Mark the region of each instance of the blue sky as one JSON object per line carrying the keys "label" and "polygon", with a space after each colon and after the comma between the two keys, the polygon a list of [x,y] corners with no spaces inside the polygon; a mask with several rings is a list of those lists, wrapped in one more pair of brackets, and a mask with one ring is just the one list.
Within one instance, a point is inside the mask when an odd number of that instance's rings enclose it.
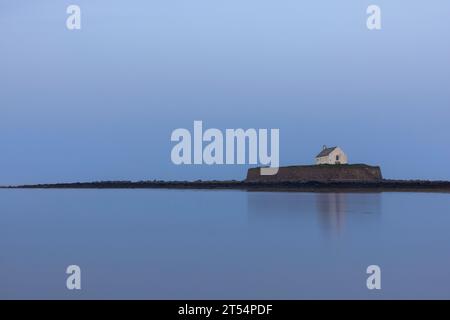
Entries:
{"label": "blue sky", "polygon": [[[450,115],[450,2],[446,0],[426,1],[348,1],[331,4],[327,1],[208,0],[140,1],[72,0],[10,1],[0,0],[0,184],[127,179],[239,179],[244,177],[248,166],[175,166],[170,159],[171,148],[170,133],[177,128],[192,128],[193,120],[202,120],[206,128],[280,128],[280,162],[284,164],[311,163],[323,144],[341,146],[347,153],[351,162],[380,165],[386,178],[450,179],[449,119]],[[70,31],[65,28],[66,6],[77,3],[82,9],[82,31]],[[369,4],[378,4],[382,11],[382,31],[369,31],[366,27],[366,9]]]}

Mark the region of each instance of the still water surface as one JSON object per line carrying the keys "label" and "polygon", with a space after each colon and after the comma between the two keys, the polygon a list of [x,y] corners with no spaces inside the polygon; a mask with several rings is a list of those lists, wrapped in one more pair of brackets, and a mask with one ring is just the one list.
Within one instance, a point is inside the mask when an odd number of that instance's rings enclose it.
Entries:
{"label": "still water surface", "polygon": [[[172,190],[0,190],[0,298],[117,299],[215,299],[390,298],[450,298],[450,195],[435,193],[299,193]],[[73,264],[80,265],[82,274],[82,288],[79,292],[66,290],[66,267]],[[366,267],[373,264],[380,265],[382,272],[382,289],[369,291],[366,286]]]}

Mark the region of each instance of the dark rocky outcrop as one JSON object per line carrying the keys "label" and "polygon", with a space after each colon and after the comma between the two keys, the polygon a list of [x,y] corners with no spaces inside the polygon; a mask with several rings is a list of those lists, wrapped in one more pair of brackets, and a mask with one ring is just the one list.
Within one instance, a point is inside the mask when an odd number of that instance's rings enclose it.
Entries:
{"label": "dark rocky outcrop", "polygon": [[275,175],[260,175],[260,168],[252,168],[248,170],[247,175],[246,182],[308,182],[312,181],[321,182],[374,182],[383,180],[380,167],[376,166],[371,166],[363,164],[342,164],[340,165],[312,165],[294,166],[280,167],[278,173]]}
{"label": "dark rocky outcrop", "polygon": [[259,182],[237,181],[142,181],[135,182],[129,181],[106,181],[74,183],[45,184],[14,186],[5,188],[26,189],[32,189],[36,188],[43,189],[205,189],[209,190],[214,189],[229,189],[249,191],[282,191],[305,192],[391,192],[399,191],[402,192],[450,192],[450,181],[403,180],[383,180],[377,181],[346,181],[324,182],[312,181],[302,182],[298,181],[282,182]]}
{"label": "dark rocky outcrop", "polygon": [[163,181],[159,180],[145,181],[104,181],[46,184],[12,186],[0,188],[29,189],[37,188],[42,189],[230,189],[248,191],[278,191],[311,192],[392,192],[398,191],[403,192],[450,192],[450,181],[404,180],[387,180],[382,178],[381,171],[378,166],[370,166],[363,164],[355,164],[351,165],[331,165],[297,166],[282,167],[277,175],[271,176],[260,176],[259,168],[248,169],[247,179],[242,181],[232,180],[224,181],[214,180],[204,181],[200,180],[192,181]]}

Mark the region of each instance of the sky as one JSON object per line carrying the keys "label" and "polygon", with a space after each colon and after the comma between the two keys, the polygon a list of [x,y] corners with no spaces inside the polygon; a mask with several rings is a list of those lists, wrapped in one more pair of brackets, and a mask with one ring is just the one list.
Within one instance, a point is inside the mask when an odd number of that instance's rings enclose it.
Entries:
{"label": "sky", "polygon": [[[171,132],[179,127],[193,130],[193,120],[202,120],[205,128],[278,128],[280,132],[280,165],[311,164],[323,145],[339,146],[347,153],[350,162],[380,165],[385,178],[450,180],[450,125],[450,4],[449,0],[419,1],[390,0],[352,1],[244,0],[176,0],[168,1],[70,0],[10,1],[0,0],[0,185],[103,180],[146,180],[243,179],[249,165],[174,165],[169,157],[174,143],[170,141]],[[381,7],[382,30],[371,31],[366,28],[366,9],[371,3]],[[81,30],[70,31],[66,27],[66,7],[75,3],[81,7]]]}

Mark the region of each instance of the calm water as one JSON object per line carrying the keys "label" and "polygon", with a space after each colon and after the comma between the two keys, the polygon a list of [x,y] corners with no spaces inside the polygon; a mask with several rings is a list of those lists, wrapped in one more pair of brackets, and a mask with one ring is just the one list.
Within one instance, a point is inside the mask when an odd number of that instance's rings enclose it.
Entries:
{"label": "calm water", "polygon": [[[450,195],[419,193],[375,193],[329,194],[226,191],[140,190],[0,190],[0,298],[149,298],[153,299],[240,298],[300,299],[307,298],[450,298]],[[82,272],[82,291],[66,290],[66,267],[72,264],[80,265]],[[380,265],[382,272],[382,290],[369,291],[366,286],[366,267],[372,264]]]}

